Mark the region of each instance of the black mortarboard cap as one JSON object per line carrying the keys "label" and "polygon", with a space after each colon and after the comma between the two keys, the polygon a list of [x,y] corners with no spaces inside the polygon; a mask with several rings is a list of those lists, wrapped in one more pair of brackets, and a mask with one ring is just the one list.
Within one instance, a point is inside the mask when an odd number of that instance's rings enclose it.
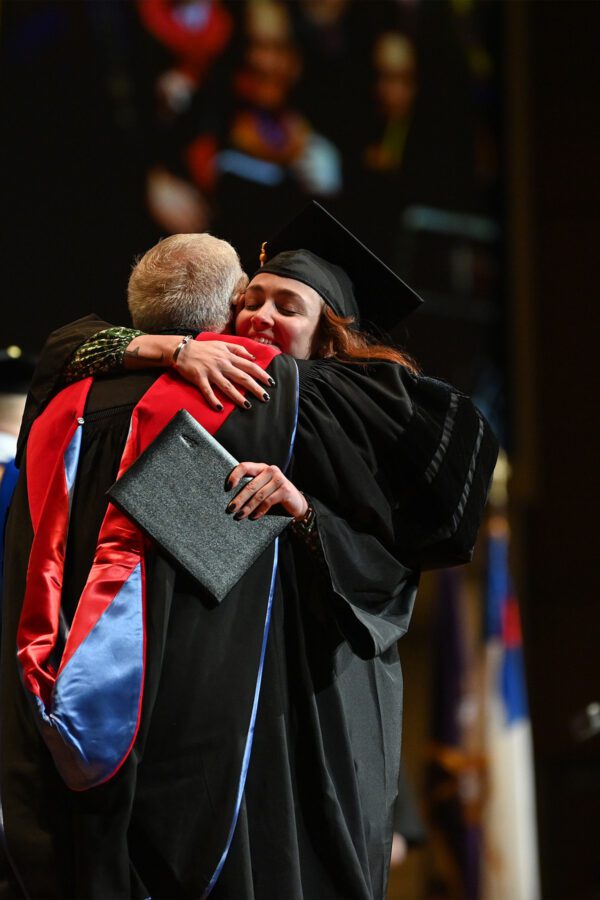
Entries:
{"label": "black mortarboard cap", "polygon": [[421,305],[422,299],[384,263],[342,224],[316,201],[312,201],[299,214],[263,245],[263,266],[254,274],[271,273],[298,280],[310,286],[320,294],[337,315],[359,317],[359,313],[387,329]]}

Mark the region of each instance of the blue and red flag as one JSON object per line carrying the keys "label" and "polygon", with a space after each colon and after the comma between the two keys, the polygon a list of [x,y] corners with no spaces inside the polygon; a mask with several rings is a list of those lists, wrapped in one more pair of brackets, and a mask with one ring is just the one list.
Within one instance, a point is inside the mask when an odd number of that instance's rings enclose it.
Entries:
{"label": "blue and red flag", "polygon": [[486,900],[538,900],[540,895],[538,865],[532,740],[527,701],[519,606],[512,584],[509,567],[509,528],[505,515],[493,515],[488,522],[488,557],[485,626],[484,735],[487,759],[487,790],[483,813],[484,834],[482,876],[482,897]]}

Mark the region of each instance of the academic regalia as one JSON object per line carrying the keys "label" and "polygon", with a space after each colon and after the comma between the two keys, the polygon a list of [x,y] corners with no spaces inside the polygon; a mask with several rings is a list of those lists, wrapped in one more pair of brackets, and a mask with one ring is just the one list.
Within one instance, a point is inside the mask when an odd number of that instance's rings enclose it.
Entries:
{"label": "academic regalia", "polygon": [[[281,538],[279,567],[249,771],[230,851],[210,896],[232,900],[299,900],[303,898],[381,900],[385,892],[400,749],[402,687],[396,642],[407,629],[418,580],[419,553],[427,563],[451,561],[439,538],[457,510],[472,501],[471,522],[452,551],[457,562],[466,558],[493,464],[495,448],[486,425],[465,397],[389,363],[349,366],[329,361],[300,361],[300,416],[290,478],[310,495],[316,508],[322,557],[288,534]],[[8,571],[2,682],[2,790],[9,851],[28,892],[32,897],[165,898],[201,896],[230,822],[231,802],[239,781],[239,747],[245,735],[244,710],[254,685],[257,630],[260,620],[251,574],[246,586],[216,609],[204,603],[195,584],[157,551],[148,555],[148,663],[142,724],[134,750],[113,779],[89,791],[71,792],[64,786],[37,731],[18,682],[13,646],[31,539],[24,474],[18,486],[7,535],[12,554]],[[81,454],[81,489],[75,494],[64,597],[76,597],[88,568],[105,504],[104,491],[114,480],[133,405],[157,376],[153,373],[135,373],[97,380],[90,395]],[[272,425],[282,417],[290,423],[289,358],[280,356],[269,369],[278,384],[269,403],[231,414],[216,437],[238,458],[283,462],[283,446]],[[104,325],[93,319],[75,324],[69,353],[65,333],[54,337],[55,365],[41,370],[58,372],[89,325],[88,337]],[[54,387],[37,378],[25,422],[31,424],[32,403],[45,403]],[[415,516],[415,540],[402,516]],[[444,552],[436,560],[426,536]],[[432,520],[423,523],[423,501]],[[436,493],[436,479],[447,486]]]}
{"label": "academic regalia", "polygon": [[[77,345],[107,325],[91,316],[51,335],[31,390],[19,442],[26,465],[9,522],[10,549],[2,669],[2,753],[0,777],[8,844],[15,867],[31,897],[163,898],[211,896],[219,900],[381,900],[385,895],[400,754],[402,683],[397,644],[409,625],[421,567],[461,564],[470,558],[496,456],[496,443],[484,419],[466,397],[445,384],[415,375],[393,362],[347,363],[276,356],[268,370],[276,382],[270,403],[231,413],[215,435],[237,459],[272,462],[284,468],[299,376],[299,405],[289,477],[311,500],[316,513],[317,547],[309,547],[288,530],[280,539],[272,605],[265,615],[265,559],[261,558],[220,606],[208,603],[193,580],[154,547],[147,550],[147,662],[141,724],[133,750],[113,778],[84,792],[70,792],[61,781],[35,726],[18,681],[14,648],[32,532],[26,494],[27,434],[58,386],[59,375]],[[74,492],[63,601],[67,618],[87,576],[106,502],[104,492],[115,478],[133,407],[157,375],[138,373],[95,380],[85,413],[79,480]],[[265,271],[306,281],[340,314],[355,316],[370,283],[383,295],[394,290],[403,315],[420,303],[419,297],[348,233],[317,205],[301,221],[301,236],[292,222],[264,253]],[[250,719],[253,746],[246,773],[244,762],[253,696],[259,698],[256,720]],[[259,693],[257,677],[263,645],[265,654]]]}

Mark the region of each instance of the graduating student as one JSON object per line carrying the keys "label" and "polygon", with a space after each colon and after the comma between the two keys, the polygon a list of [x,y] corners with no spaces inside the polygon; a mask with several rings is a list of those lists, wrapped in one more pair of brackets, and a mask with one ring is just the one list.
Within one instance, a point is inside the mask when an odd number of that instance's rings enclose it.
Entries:
{"label": "graduating student", "polygon": [[[495,458],[495,442],[482,416],[459,391],[417,375],[397,351],[368,342],[356,327],[358,308],[373,291],[396,299],[398,317],[419,303],[412,292],[339,225],[315,209],[268,245],[265,263],[248,287],[235,326],[275,379],[270,402],[224,416],[233,405],[206,385],[207,363],[200,361],[202,340],[181,342],[196,323],[173,322],[175,337],[136,337],[129,349],[151,344],[126,364],[140,365],[140,355],[176,354],[177,370],[201,383],[219,440],[244,462],[230,475],[233,488],[244,473],[253,480],[228,507],[237,517],[259,516],[281,502],[298,521],[279,541],[279,562],[271,593],[262,589],[274,559],[261,560],[220,605],[209,604],[189,577],[155,548],[145,548],[147,661],[139,731],[119,770],[104,783],[75,794],[66,789],[21,697],[5,717],[2,780],[9,849],[31,896],[165,897],[282,898],[383,898],[385,891],[399,758],[402,687],[396,643],[408,626],[421,566],[451,564],[469,559]],[[9,634],[16,635],[29,553],[30,513],[24,479],[9,535],[17,554],[10,583]],[[81,463],[73,501],[67,558],[82,559],[73,546],[84,534],[90,548],[98,541],[88,512],[105,507],[98,492],[93,500],[80,491]],[[24,435],[56,385],[57,371],[36,383]],[[94,380],[95,395],[131,378],[160,384],[153,371]],[[63,602],[82,606],[81,585],[93,554],[88,548],[86,566],[62,592]],[[300,373],[298,419],[291,466],[284,472],[293,426],[295,367]],[[54,363],[71,355],[73,332],[54,336]],[[3,704],[17,691],[14,662],[3,669]],[[37,847],[43,867],[23,875],[26,845]],[[76,324],[77,342],[99,328],[97,321]],[[118,444],[124,443],[132,403],[122,412]],[[227,365],[222,358],[211,371],[214,385]]]}

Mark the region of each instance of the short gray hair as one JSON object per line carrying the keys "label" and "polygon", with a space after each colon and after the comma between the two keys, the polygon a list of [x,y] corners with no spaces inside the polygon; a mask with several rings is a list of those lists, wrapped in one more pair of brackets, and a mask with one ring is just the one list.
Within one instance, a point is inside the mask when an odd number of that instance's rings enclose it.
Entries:
{"label": "short gray hair", "polygon": [[230,244],[207,233],[194,234],[176,234],[162,240],[143,255],[132,269],[128,285],[128,304],[134,326],[145,331],[158,331],[162,328],[221,332],[229,320],[231,312],[231,301],[237,285],[243,273],[237,253]]}

